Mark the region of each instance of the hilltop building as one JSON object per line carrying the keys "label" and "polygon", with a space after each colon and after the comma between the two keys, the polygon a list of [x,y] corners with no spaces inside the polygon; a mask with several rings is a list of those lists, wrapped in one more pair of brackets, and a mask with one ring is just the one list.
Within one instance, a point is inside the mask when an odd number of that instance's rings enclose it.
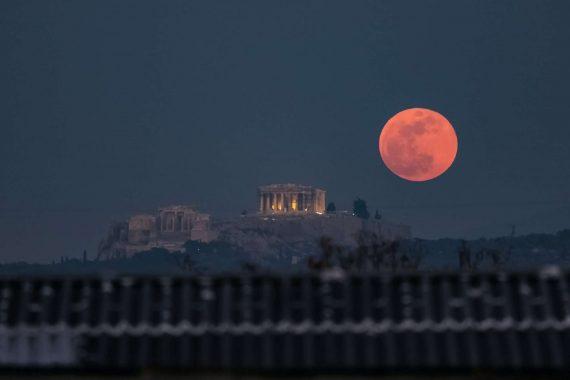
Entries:
{"label": "hilltop building", "polygon": [[198,241],[206,243],[215,241],[228,243],[254,256],[281,254],[285,251],[292,255],[293,261],[318,249],[317,243],[322,236],[333,237],[338,244],[349,246],[356,244],[355,237],[362,231],[374,234],[385,239],[392,240],[412,237],[410,227],[379,220],[366,220],[353,216],[351,212],[325,213],[325,190],[310,186],[294,184],[271,184],[257,188],[259,212],[225,220],[212,221],[209,214],[201,213],[191,206],[179,205],[160,208],[155,214],[140,214],[130,217],[127,221],[113,224],[106,238],[99,245],[99,258],[121,257],[156,248],[163,248],[172,251],[181,251],[188,240]]}
{"label": "hilltop building", "polygon": [[[157,215],[137,215],[129,219],[129,242],[134,243],[145,243],[147,237],[156,236],[158,240],[177,240],[181,241],[194,240],[208,242],[213,237],[209,235],[210,223],[210,215],[197,212],[193,207],[185,205],[177,205],[160,208]],[[135,235],[130,235],[132,230]]]}
{"label": "hilltop building", "polygon": [[270,185],[262,186],[258,188],[259,209],[259,213],[264,214],[312,214],[310,213],[323,214],[325,211],[325,191],[314,187],[294,184],[272,184]]}
{"label": "hilltop building", "polygon": [[216,236],[211,227],[210,215],[197,212],[193,207],[186,205],[176,205],[160,208],[156,214],[138,214],[131,217],[125,222],[117,223],[112,226],[106,239],[101,242],[99,248],[99,256],[113,257],[126,255],[157,247],[172,250],[179,250],[189,240],[208,242],[213,240]]}

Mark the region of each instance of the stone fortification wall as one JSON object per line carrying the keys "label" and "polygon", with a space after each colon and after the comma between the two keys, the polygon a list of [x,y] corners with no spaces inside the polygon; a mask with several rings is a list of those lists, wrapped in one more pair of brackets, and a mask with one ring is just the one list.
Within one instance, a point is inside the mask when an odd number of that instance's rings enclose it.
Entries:
{"label": "stone fortification wall", "polygon": [[240,247],[254,256],[279,255],[283,253],[301,256],[315,253],[318,249],[318,243],[321,237],[330,237],[338,244],[349,247],[357,246],[356,238],[361,231],[373,233],[381,238],[389,240],[411,238],[411,230],[409,226],[400,225],[384,221],[370,220],[365,220],[349,215],[328,215],[285,216],[273,217],[255,216],[243,217],[228,221],[215,223],[213,227],[219,232],[219,239]]}
{"label": "stone fortification wall", "polygon": [[116,224],[110,231],[108,236],[100,243],[99,257],[104,258],[126,256],[156,247],[174,251],[181,250],[185,242],[192,240],[206,242],[217,240],[229,243],[254,256],[295,256],[300,257],[313,254],[318,250],[318,243],[321,237],[330,237],[337,244],[349,247],[357,246],[356,236],[362,231],[376,234],[380,238],[390,240],[411,238],[411,227],[378,220],[365,220],[346,214],[337,214],[271,215],[256,215],[239,217],[231,220],[211,222],[209,214],[201,214],[187,208],[175,207],[162,209],[158,215],[141,214],[131,217],[128,222]]}

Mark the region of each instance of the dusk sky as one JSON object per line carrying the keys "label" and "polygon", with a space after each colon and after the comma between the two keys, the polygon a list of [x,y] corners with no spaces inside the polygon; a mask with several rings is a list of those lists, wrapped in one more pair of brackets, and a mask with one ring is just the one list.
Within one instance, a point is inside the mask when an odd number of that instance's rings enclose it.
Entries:
{"label": "dusk sky", "polygon": [[[518,233],[551,232],[570,227],[570,48],[570,2],[541,0],[357,1],[109,1],[1,0],[0,11],[0,262],[22,260],[44,262],[63,256],[79,257],[86,248],[90,257],[112,221],[169,204],[192,204],[215,217],[233,217],[245,209],[256,211],[256,186],[272,183],[298,183],[322,187],[339,209],[350,209],[355,196],[366,200],[372,214],[377,207],[386,219],[411,225],[414,237],[476,237],[506,235],[515,224]],[[423,106],[441,112],[454,126],[459,142],[458,156],[449,170],[435,180],[418,183],[406,181],[389,172],[378,153],[378,137],[385,122],[400,110]]]}

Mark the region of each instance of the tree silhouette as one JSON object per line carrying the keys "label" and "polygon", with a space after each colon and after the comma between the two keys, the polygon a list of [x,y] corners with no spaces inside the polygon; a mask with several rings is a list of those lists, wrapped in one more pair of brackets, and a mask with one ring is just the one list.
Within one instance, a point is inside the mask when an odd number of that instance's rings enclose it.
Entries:
{"label": "tree silhouette", "polygon": [[461,240],[459,250],[458,248],[459,265],[461,270],[468,271],[472,270],[475,268],[476,264],[472,262],[471,251],[468,245],[466,240]]}
{"label": "tree silhouette", "polygon": [[374,216],[374,219],[379,220],[383,219],[382,218],[382,216],[379,212],[377,208]]}
{"label": "tree silhouette", "polygon": [[353,201],[353,215],[363,219],[369,219],[370,215],[368,211],[366,201],[360,198],[358,198]]}
{"label": "tree silhouette", "polygon": [[329,202],[326,208],[326,213],[335,213],[336,211],[336,206],[334,202]]}
{"label": "tree silhouette", "polygon": [[399,241],[394,241],[386,240],[375,234],[367,231],[360,231],[356,236],[357,247],[353,249],[349,249],[348,247],[334,244],[332,238],[324,236],[319,240],[320,250],[320,256],[310,256],[307,263],[309,268],[316,271],[329,270],[335,268],[345,271],[356,272],[387,272],[414,271],[418,269],[421,262],[422,255],[425,253],[422,246],[418,243],[416,247],[408,248],[402,248]]}

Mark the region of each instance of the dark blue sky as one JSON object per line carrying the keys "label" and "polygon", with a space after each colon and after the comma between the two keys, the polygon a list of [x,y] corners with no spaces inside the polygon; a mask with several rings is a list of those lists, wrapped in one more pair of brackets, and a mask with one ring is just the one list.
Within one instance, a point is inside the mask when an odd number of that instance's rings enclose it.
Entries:
{"label": "dark blue sky", "polygon": [[[349,208],[353,197],[362,196],[373,210],[378,206],[386,218],[411,224],[417,237],[505,235],[513,223],[519,232],[555,231],[570,226],[569,114],[570,62],[570,1],[425,1],[101,1],[2,0],[0,10],[0,261],[25,260],[46,261],[61,255],[79,256],[85,247],[91,255],[111,221],[171,203],[192,203],[217,216],[228,216],[256,207],[256,186],[271,182],[296,182],[322,186],[339,208]],[[391,174],[380,161],[376,141],[383,123],[396,112],[408,107],[428,107],[443,113],[455,126],[460,142],[457,160],[445,175],[428,183],[409,183]]]}

